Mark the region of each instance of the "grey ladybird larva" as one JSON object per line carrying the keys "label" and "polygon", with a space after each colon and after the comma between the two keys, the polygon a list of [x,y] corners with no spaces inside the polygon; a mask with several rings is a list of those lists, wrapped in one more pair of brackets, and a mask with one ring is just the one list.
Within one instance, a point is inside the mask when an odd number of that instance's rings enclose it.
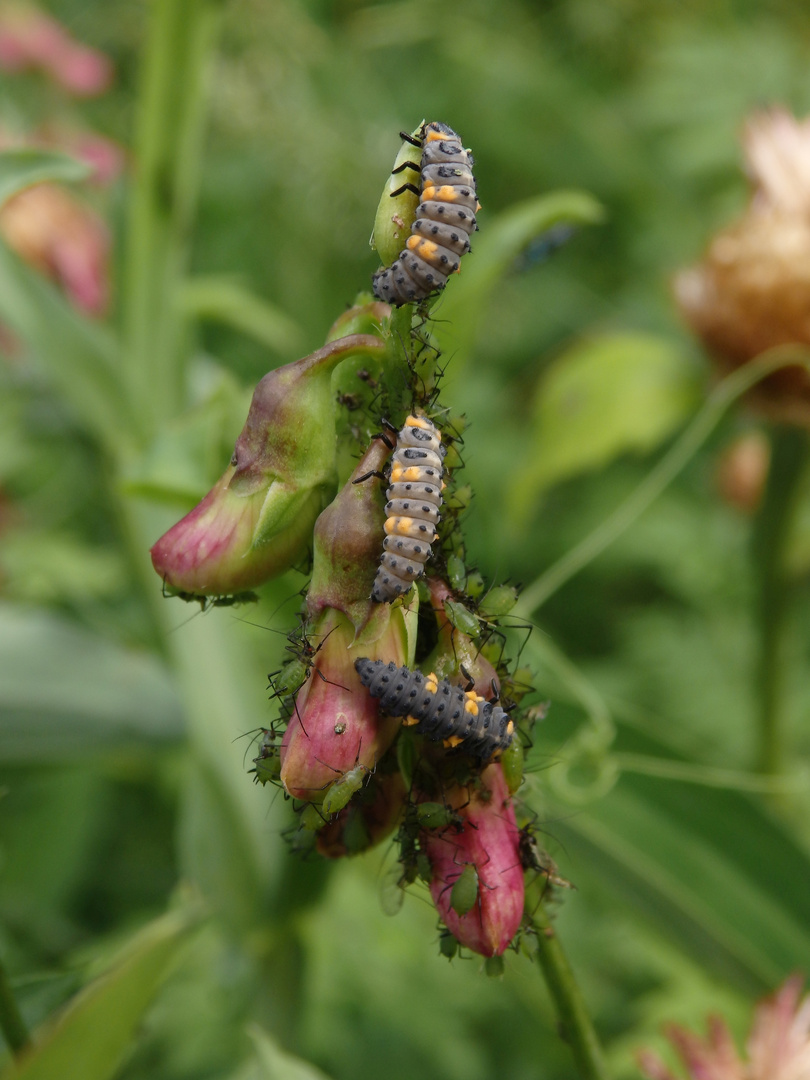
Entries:
{"label": "grey ladybird larva", "polygon": [[419,301],[443,289],[451,273],[458,271],[461,256],[470,250],[470,234],[478,228],[475,215],[479,207],[472,167],[474,163],[472,154],[462,146],[460,138],[447,124],[432,122],[421,128],[420,203],[404,249],[391,265],[380,270],[372,278],[372,288],[377,298],[398,307],[406,303]]}

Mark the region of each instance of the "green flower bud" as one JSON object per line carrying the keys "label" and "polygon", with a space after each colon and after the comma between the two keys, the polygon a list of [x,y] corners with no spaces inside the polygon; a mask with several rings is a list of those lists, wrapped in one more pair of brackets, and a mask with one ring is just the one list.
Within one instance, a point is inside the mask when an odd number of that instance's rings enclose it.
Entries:
{"label": "green flower bud", "polygon": [[[407,141],[403,141],[392,171],[386,182],[375,217],[374,229],[370,243],[378,253],[384,266],[389,266],[403,250],[416,214],[420,199],[418,195],[407,189],[392,197],[392,193],[409,182],[418,188],[420,178],[418,167],[421,160],[421,152]],[[413,138],[421,138],[421,124],[412,133]],[[410,163],[417,166],[415,170],[409,167]]]}
{"label": "green flower bud", "polygon": [[359,631],[374,610],[389,606],[374,604],[371,600],[371,592],[382,549],[385,517],[378,475],[391,451],[382,440],[375,440],[357,465],[349,481],[341,490],[333,502],[322,512],[315,525],[313,574],[307,596],[307,608],[310,618],[316,618],[324,608],[335,608],[347,616]]}
{"label": "green flower bud", "polygon": [[229,468],[201,503],[162,537],[151,550],[154,568],[170,589],[194,595],[225,596],[257,586],[297,564],[308,549],[313,524],[334,484],[335,436],[331,375],[336,365],[353,354],[380,355],[386,348],[379,338],[368,335],[353,335],[337,340],[305,358],[268,373],[256,387],[243,431],[239,436]]}

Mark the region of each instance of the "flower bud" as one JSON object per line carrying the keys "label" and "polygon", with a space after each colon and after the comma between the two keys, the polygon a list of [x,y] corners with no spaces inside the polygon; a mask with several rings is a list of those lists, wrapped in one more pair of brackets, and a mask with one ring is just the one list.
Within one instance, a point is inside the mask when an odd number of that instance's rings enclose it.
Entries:
{"label": "flower bud", "polygon": [[[391,194],[409,183],[419,188],[421,150],[404,139],[403,144],[397,155],[392,172],[386,181],[376,214],[370,246],[376,249],[384,266],[390,265],[402,251],[408,238],[421,197],[407,188],[396,195]],[[421,137],[421,125],[411,134],[415,138]],[[409,164],[415,164],[417,169],[411,169]]]}
{"label": "flower bud", "polygon": [[58,283],[77,309],[93,315],[102,315],[107,307],[109,296],[109,235],[105,224],[95,213],[57,185],[44,183],[18,193],[0,209],[0,234],[18,255],[40,272]]}
{"label": "flower bud", "polygon": [[379,438],[373,442],[355,469],[349,481],[321,514],[315,526],[313,574],[307,596],[307,608],[310,618],[316,618],[325,607],[335,608],[348,617],[358,630],[374,610],[384,606],[372,603],[371,592],[382,548],[385,517],[378,475],[391,451]]}
{"label": "flower bud", "polygon": [[519,850],[520,835],[513,806],[500,765],[496,763],[484,769],[475,787],[464,786],[445,793],[445,799],[457,816],[457,825],[420,833],[420,847],[427,854],[431,868],[430,891],[440,915],[449,930],[460,943],[486,957],[502,954],[511,942],[521,923],[524,904],[524,882]]}
{"label": "flower bud", "polygon": [[[744,149],[748,169],[754,184],[754,195],[743,218],[714,237],[702,263],[679,274],[674,283],[676,298],[685,317],[724,370],[731,370],[771,348],[788,344],[810,345],[810,321],[806,318],[810,299],[810,121],[799,122],[782,108],[752,115],[744,131]],[[803,424],[810,422],[810,378],[802,367],[788,367],[772,374],[752,391],[753,400],[777,419]]]}
{"label": "flower bud", "polygon": [[370,654],[400,663],[406,663],[415,618],[403,609],[387,610],[369,620],[359,636],[351,621],[337,609],[327,607],[311,632],[312,638],[320,643],[314,657],[312,671],[297,696],[293,713],[281,745],[281,780],[288,793],[295,798],[321,803],[331,786],[355,769],[371,773],[396,737],[401,722],[396,718],[380,717],[376,701],[361,683],[353,664],[356,658]]}
{"label": "flower bud", "polygon": [[335,437],[331,373],[338,363],[355,354],[377,355],[385,349],[380,339],[367,335],[354,335],[337,340],[307,357],[266,374],[255,390],[246,423],[237,441],[230,467],[201,503],[156,542],[151,551],[153,566],[169,588],[186,594],[224,596],[247,590],[294,566],[308,550],[313,525],[334,483]]}

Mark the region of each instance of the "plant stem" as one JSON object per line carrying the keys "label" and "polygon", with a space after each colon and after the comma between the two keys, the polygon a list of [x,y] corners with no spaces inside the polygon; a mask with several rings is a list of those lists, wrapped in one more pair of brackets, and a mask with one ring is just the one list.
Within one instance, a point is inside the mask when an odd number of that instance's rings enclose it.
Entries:
{"label": "plant stem", "polygon": [[201,144],[207,103],[206,76],[219,22],[219,0],[153,0],[136,135],[137,173],[129,209],[124,296],[125,374],[144,442],[150,441],[162,420],[175,416],[182,403],[186,360],[182,339],[183,323],[179,293],[180,280],[185,272],[200,171]]}
{"label": "plant stem", "polygon": [[810,370],[806,351],[790,346],[770,350],[726,377],[716,386],[695,418],[671,448],[636,488],[609,517],[526,588],[514,613],[527,618],[545,603],[549,597],[603,551],[628,528],[652,503],[687,464],[713,431],[729,407],[749,389],[774,371],[787,366],[800,366]]}
{"label": "plant stem", "polygon": [[786,554],[797,509],[800,487],[810,455],[810,444],[806,431],[789,427],[774,427],[770,433],[771,459],[766,492],[757,516],[752,537],[752,552],[758,589],[757,604],[759,643],[756,678],[758,713],[758,736],[757,767],[763,774],[776,775],[781,771],[783,763],[784,707],[786,672],[786,634],[790,597],[790,575],[786,563]]}
{"label": "plant stem", "polygon": [[0,1027],[8,1045],[14,1055],[19,1055],[30,1043],[29,1035],[12,990],[3,964],[0,961]]}
{"label": "plant stem", "polygon": [[608,1075],[601,1048],[574,976],[552,924],[540,900],[534,910],[532,920],[536,933],[538,958],[550,993],[557,1009],[561,1037],[569,1043],[582,1080],[607,1080]]}

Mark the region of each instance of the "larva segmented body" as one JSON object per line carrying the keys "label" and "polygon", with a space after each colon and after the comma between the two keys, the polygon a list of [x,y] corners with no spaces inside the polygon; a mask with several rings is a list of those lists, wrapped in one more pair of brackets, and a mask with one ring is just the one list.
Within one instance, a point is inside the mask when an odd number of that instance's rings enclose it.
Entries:
{"label": "larva segmented body", "polygon": [[486,761],[511,745],[514,734],[514,725],[505,710],[495,703],[489,702],[473,691],[467,691],[444,680],[440,680],[432,673],[428,675],[379,660],[362,658],[355,661],[355,667],[362,682],[372,696],[378,698],[381,711],[389,715],[405,717],[405,724],[413,725],[415,731],[435,741],[443,741],[450,746],[459,746],[466,752]]}
{"label": "larva segmented body", "polygon": [[405,248],[391,265],[378,271],[372,278],[372,287],[376,297],[397,307],[424,299],[445,287],[449,274],[458,271],[460,258],[470,249],[469,237],[477,228],[475,213],[479,207],[472,167],[474,163],[472,154],[462,146],[460,138],[447,124],[433,122],[422,126],[421,134],[422,152],[420,167],[421,199]]}
{"label": "larva segmented body", "polygon": [[441,434],[427,417],[409,416],[397,437],[397,444],[392,457],[387,495],[384,550],[371,593],[371,599],[378,603],[391,602],[408,591],[413,583],[422,573],[436,535],[442,502],[443,472]]}

